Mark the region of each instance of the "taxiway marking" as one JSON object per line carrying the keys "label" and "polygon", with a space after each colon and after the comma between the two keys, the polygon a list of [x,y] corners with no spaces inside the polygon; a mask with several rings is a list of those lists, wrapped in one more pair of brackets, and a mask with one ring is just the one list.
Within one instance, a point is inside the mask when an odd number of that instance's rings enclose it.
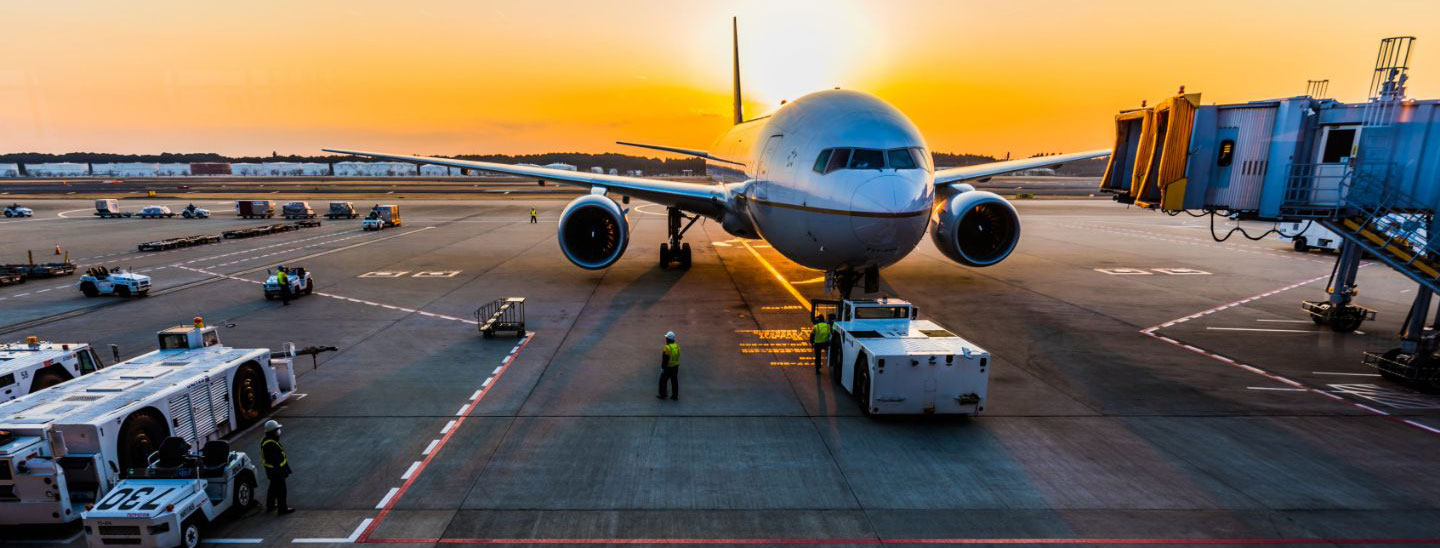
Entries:
{"label": "taxiway marking", "polygon": [[811,303],[799,293],[791,283],[767,260],[757,252],[755,248],[746,240],[741,240],[740,243],[744,247],[773,275],[790,294],[804,309],[808,310]]}
{"label": "taxiway marking", "polygon": [[372,522],[372,518],[365,518],[349,536],[344,538],[298,538],[292,539],[291,543],[308,543],[331,544],[340,544],[355,543],[362,533]]}
{"label": "taxiway marking", "polygon": [[1320,333],[1320,331],[1314,330],[1279,329],[1255,328],[1233,327],[1221,327],[1207,326],[1206,330],[1231,331],[1262,332],[1275,333]]}

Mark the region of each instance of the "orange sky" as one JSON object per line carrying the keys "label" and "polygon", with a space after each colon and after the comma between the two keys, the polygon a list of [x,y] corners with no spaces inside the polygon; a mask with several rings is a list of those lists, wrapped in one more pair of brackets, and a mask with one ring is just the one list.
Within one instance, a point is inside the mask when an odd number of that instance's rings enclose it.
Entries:
{"label": "orange sky", "polygon": [[703,148],[729,123],[729,16],[740,16],[742,67],[749,109],[759,112],[808,91],[837,86],[874,92],[910,115],[936,151],[1024,155],[1107,147],[1114,111],[1166,96],[1183,83],[1209,104],[1299,94],[1309,78],[1329,78],[1331,95],[1352,101],[1364,96],[1379,37],[1404,34],[1417,36],[1409,95],[1440,98],[1440,31],[1440,1],[1217,1],[839,1],[492,1],[252,0],[229,2],[75,0],[62,2],[4,2],[0,7],[8,47],[0,73],[0,151],[217,152],[229,154],[316,153],[325,145],[428,154],[627,151],[611,143],[621,139]]}

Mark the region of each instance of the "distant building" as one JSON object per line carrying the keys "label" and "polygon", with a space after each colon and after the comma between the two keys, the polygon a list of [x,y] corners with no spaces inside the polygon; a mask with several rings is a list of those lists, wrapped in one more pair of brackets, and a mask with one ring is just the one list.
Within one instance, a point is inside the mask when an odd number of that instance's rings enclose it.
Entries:
{"label": "distant building", "polygon": [[627,170],[626,175],[634,177],[638,177],[643,176],[643,170]]}
{"label": "distant building", "polygon": [[230,163],[230,174],[236,176],[261,176],[263,169],[261,164],[253,163]]}
{"label": "distant building", "polygon": [[26,167],[29,176],[36,177],[81,177],[89,175],[89,166],[83,163],[79,163],[61,162],[63,163],[51,163],[27,164]]}
{"label": "distant building", "polygon": [[692,169],[683,169],[682,171],[682,175],[687,177],[695,175],[694,174],[694,170]]}
{"label": "distant building", "polygon": [[1032,168],[1030,169],[1023,170],[1013,173],[1017,176],[1055,176],[1056,172],[1054,168]]}
{"label": "distant building", "polygon": [[460,169],[447,166],[432,164],[425,164],[420,166],[419,172],[421,176],[447,176],[460,175]]}
{"label": "distant building", "polygon": [[268,176],[298,176],[303,175],[303,171],[302,164],[297,162],[268,162],[260,164],[258,175]]}
{"label": "distant building", "polygon": [[231,175],[231,167],[229,163],[213,162],[197,162],[189,164],[190,175]]}
{"label": "distant building", "polygon": [[157,164],[151,163],[96,163],[91,165],[91,174],[97,176],[128,177],[153,177],[157,175]]}
{"label": "distant building", "polygon": [[596,167],[591,167],[589,171],[592,173],[599,174],[603,174],[605,171],[603,167],[595,166]]}
{"label": "distant building", "polygon": [[324,176],[330,174],[330,165],[326,163],[310,162],[300,164],[301,175],[306,176]]}
{"label": "distant building", "polygon": [[0,164],[0,177],[19,177],[19,164]]}
{"label": "distant building", "polygon": [[414,176],[418,173],[416,164],[401,162],[362,162],[350,161],[348,162],[338,162],[334,164],[334,175],[348,177],[381,177]]}
{"label": "distant building", "polygon": [[619,170],[615,168],[611,168],[607,171],[609,175],[619,175]]}
{"label": "distant building", "polygon": [[188,176],[192,174],[190,164],[182,163],[161,163],[156,165],[156,176]]}
{"label": "distant building", "polygon": [[554,163],[548,164],[542,167],[551,169],[571,171],[577,171],[577,166],[558,162]]}

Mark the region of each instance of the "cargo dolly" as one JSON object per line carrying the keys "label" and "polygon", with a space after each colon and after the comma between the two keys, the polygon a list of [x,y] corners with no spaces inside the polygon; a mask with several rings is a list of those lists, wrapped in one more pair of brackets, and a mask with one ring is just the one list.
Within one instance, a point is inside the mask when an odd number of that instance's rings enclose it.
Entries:
{"label": "cargo dolly", "polygon": [[504,299],[498,299],[477,309],[475,315],[479,330],[483,337],[490,338],[494,336],[495,331],[514,331],[517,337],[523,337],[525,333],[525,316],[524,312],[525,298],[521,297],[512,297]]}
{"label": "cargo dolly", "polygon": [[18,273],[28,279],[57,277],[74,274],[76,270],[76,265],[68,260],[68,252],[62,262],[40,263],[35,263],[32,251],[28,253],[28,263],[18,264],[0,264],[0,272]]}
{"label": "cargo dolly", "polygon": [[211,235],[193,235],[195,236],[178,237],[141,243],[138,246],[139,251],[161,251],[195,246],[216,243],[221,240],[221,236]]}

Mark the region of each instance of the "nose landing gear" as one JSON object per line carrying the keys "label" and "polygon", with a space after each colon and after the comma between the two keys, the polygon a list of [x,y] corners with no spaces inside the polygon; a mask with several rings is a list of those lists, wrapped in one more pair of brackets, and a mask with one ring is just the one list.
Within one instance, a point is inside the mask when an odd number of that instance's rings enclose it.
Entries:
{"label": "nose landing gear", "polygon": [[850,300],[855,284],[863,279],[864,284],[863,289],[864,293],[875,293],[879,291],[879,276],[878,267],[870,266],[862,271],[848,270],[834,270],[827,273],[826,280],[827,293],[838,286],[842,299]]}
{"label": "nose landing gear", "polygon": [[[676,208],[667,208],[668,218],[668,224],[667,229],[669,242],[661,244],[659,262],[661,269],[669,269],[673,263],[678,263],[678,269],[688,270],[692,263],[691,245],[681,241],[684,234],[700,219],[700,215],[693,215],[687,216]],[[688,223],[681,224],[688,219]]]}

